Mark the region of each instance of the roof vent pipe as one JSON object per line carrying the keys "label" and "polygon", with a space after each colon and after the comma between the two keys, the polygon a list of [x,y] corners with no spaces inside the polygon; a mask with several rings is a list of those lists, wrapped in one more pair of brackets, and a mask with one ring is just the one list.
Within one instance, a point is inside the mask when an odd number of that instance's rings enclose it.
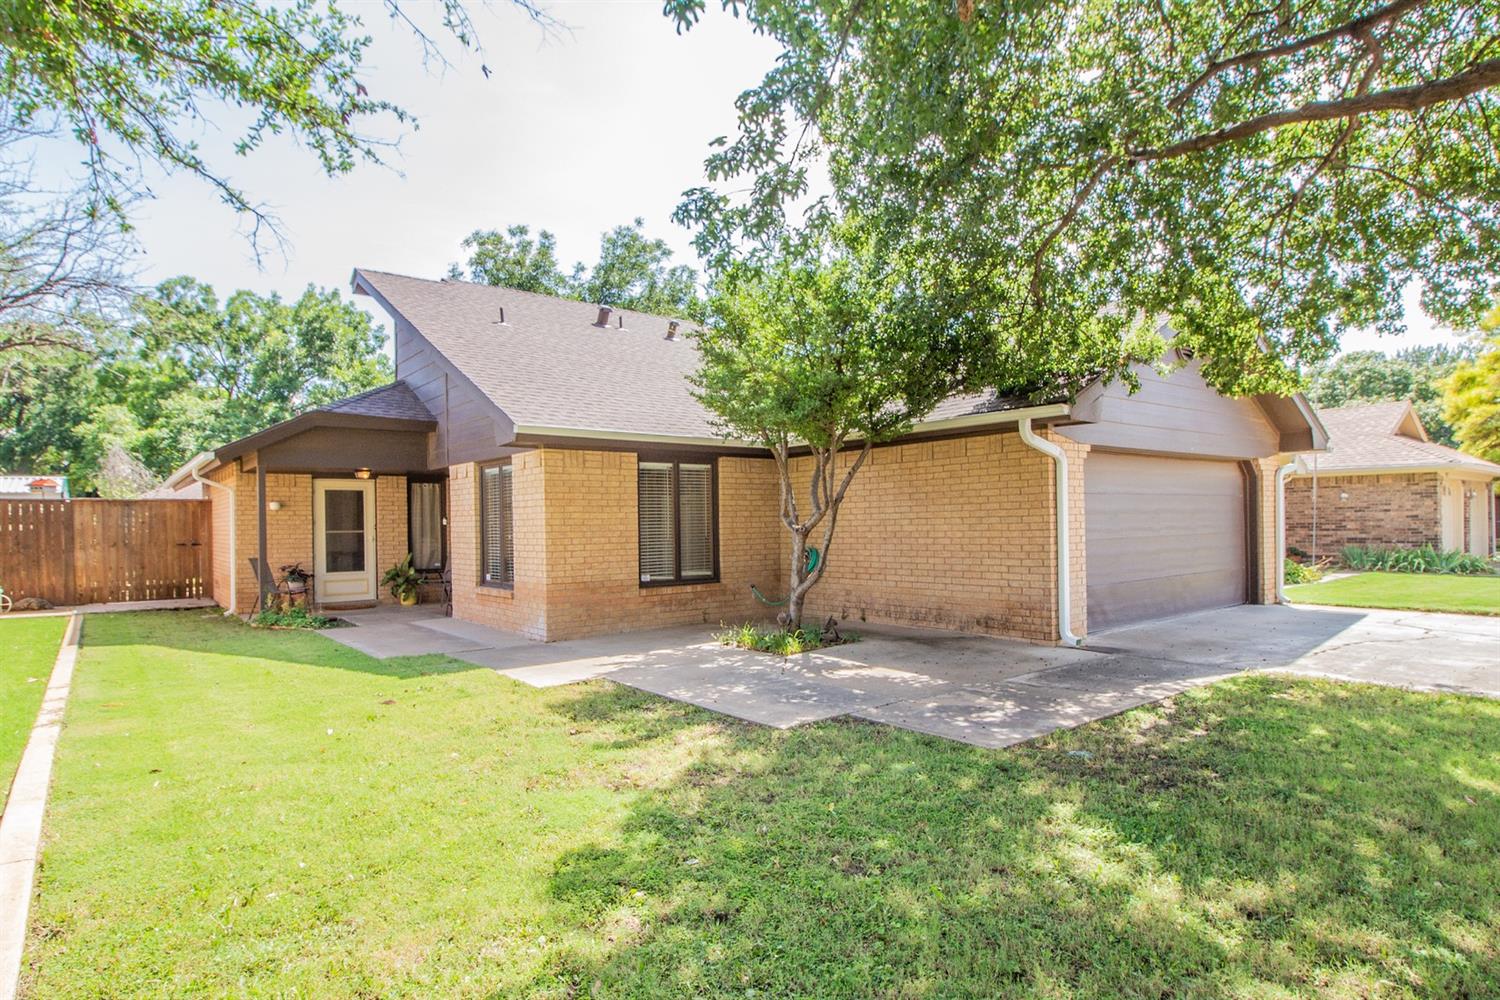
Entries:
{"label": "roof vent pipe", "polygon": [[502,305],[498,307],[498,315],[499,313],[498,321],[501,325],[506,323],[505,307]]}
{"label": "roof vent pipe", "polygon": [[595,325],[600,327],[604,327],[608,325],[612,311],[611,307],[600,305]]}
{"label": "roof vent pipe", "polygon": [[624,318],[623,313],[617,317],[617,328],[623,330],[624,328]]}
{"label": "roof vent pipe", "polygon": [[679,327],[679,321],[673,320],[669,322],[665,340],[675,340]]}

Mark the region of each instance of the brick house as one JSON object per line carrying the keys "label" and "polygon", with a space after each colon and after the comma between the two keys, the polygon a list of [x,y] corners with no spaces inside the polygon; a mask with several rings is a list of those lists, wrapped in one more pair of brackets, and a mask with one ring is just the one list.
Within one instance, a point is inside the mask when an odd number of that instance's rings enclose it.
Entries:
{"label": "brick house", "polygon": [[[778,479],[767,450],[721,436],[685,381],[698,362],[686,325],[668,318],[459,281],[429,281],[363,269],[353,272],[354,291],[372,297],[394,320],[395,383],[312,412],[197,457],[171,478],[172,487],[206,480],[215,518],[214,595],[231,610],[248,611],[260,586],[246,560],[272,568],[298,560],[314,571],[317,598],[328,605],[389,599],[375,585],[380,572],[411,550],[419,567],[447,571],[455,616],[545,641],[665,625],[766,619],[773,611],[751,593],[784,594],[790,547],[777,515]],[[1276,599],[1276,483],[1286,454],[1323,448],[1323,428],[1301,397],[1226,398],[1207,386],[1191,360],[1168,378],[1143,367],[1140,393],[1096,383],[1072,398],[1037,402],[986,395],[949,399],[905,438],[876,448],[847,495],[823,580],[809,597],[808,616],[943,627],[1055,642],[1116,625],[1203,608]]]}
{"label": "brick house", "polygon": [[1316,558],[1336,555],[1344,546],[1431,547],[1444,551],[1462,551],[1489,557],[1495,550],[1495,482],[1500,476],[1500,466],[1431,441],[1410,401],[1392,401],[1318,410],[1330,437],[1327,453],[1305,455],[1306,473],[1291,476],[1286,483],[1287,544]]}

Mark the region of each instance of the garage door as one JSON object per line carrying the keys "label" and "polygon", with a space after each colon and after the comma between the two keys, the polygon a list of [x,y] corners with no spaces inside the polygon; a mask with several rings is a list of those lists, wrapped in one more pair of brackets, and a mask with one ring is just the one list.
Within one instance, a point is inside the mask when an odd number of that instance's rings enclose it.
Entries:
{"label": "garage door", "polygon": [[1086,459],[1086,521],[1088,626],[1091,631],[1191,611],[1245,603],[1247,589],[1244,481],[1236,463],[1094,452]]}

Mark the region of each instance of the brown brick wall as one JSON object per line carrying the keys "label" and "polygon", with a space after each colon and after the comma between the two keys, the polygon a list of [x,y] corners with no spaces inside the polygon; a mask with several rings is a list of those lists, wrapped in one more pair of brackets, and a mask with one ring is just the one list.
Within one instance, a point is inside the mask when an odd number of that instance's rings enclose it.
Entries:
{"label": "brown brick wall", "polygon": [[[308,571],[314,571],[313,502],[313,476],[305,474],[268,473],[266,477],[266,500],[281,502],[281,510],[267,510],[267,564],[275,577],[283,564],[300,563]],[[259,552],[256,477],[253,472],[241,472],[236,462],[214,471],[208,478],[235,488],[236,576],[239,612],[247,613],[258,598],[258,587],[248,561]],[[408,546],[406,477],[379,477],[375,482],[376,548],[376,578],[405,555]],[[213,593],[216,601],[227,608],[229,600],[228,547],[229,498],[222,490],[209,489],[213,521],[216,541],[213,562]],[[377,597],[382,603],[394,600],[381,588]]]}
{"label": "brown brick wall", "polygon": [[[833,615],[855,621],[932,626],[1050,641],[1057,635],[1054,471],[1049,458],[1025,446],[1016,433],[966,437],[877,448],[854,480],[843,506],[824,578],[809,596],[808,618]],[[1086,548],[1084,534],[1083,479],[1087,446],[1048,434],[1069,454],[1073,627],[1079,635],[1086,630]],[[810,458],[794,462],[798,480],[811,470]],[[790,547],[782,545],[784,570]]]}
{"label": "brown brick wall", "polygon": [[1370,545],[1407,547],[1440,546],[1440,476],[1436,473],[1346,476],[1323,475],[1317,476],[1317,542],[1314,550],[1313,531],[1313,476],[1290,476],[1286,485],[1287,544],[1321,558],[1335,556],[1345,545]]}
{"label": "brown brick wall", "polygon": [[1250,603],[1273,604],[1277,602],[1277,586],[1281,569],[1277,564],[1279,551],[1276,534],[1276,479],[1279,468],[1285,463],[1278,456],[1250,462],[1251,474],[1246,483],[1247,498],[1249,505],[1250,552],[1252,576],[1252,589],[1248,596]]}
{"label": "brown brick wall", "polygon": [[480,585],[478,466],[470,463],[449,468],[449,558],[452,574],[454,616],[541,640],[547,639],[544,592],[546,562],[542,451],[517,454],[513,459],[512,497],[514,509],[516,583],[511,589]]}
{"label": "brown brick wall", "polygon": [[[378,599],[381,603],[397,603],[385,587],[379,587],[379,581],[387,569],[404,559],[409,551],[408,503],[407,480],[405,476],[378,476],[375,481],[376,537],[376,575]],[[311,524],[309,524],[309,537],[311,537]]]}
{"label": "brown brick wall", "polygon": [[481,586],[478,562],[477,466],[465,465],[450,468],[450,513],[455,615],[540,639],[552,640],[689,623],[716,624],[764,616],[749,594],[749,585],[775,586],[775,487],[772,464],[767,460],[719,458],[720,582],[644,588],[639,584],[636,456],[630,453],[540,449],[515,456],[512,485],[515,510],[516,582],[510,590]]}

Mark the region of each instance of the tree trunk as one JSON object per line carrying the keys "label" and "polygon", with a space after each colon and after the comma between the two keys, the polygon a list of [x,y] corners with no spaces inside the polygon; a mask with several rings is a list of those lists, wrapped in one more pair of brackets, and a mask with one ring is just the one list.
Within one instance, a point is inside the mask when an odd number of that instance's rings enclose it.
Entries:
{"label": "tree trunk", "polygon": [[[871,446],[867,441],[841,478],[835,472],[835,459],[842,447],[842,437],[837,437],[829,448],[812,449],[813,468],[809,484],[810,510],[805,518],[799,516],[786,445],[782,444],[774,450],[781,479],[781,517],[792,537],[788,598],[785,610],[777,618],[786,629],[801,629],[806,595],[821,579],[827,565],[838,512],[850,483],[870,452]],[[813,531],[822,525],[818,565],[809,573],[807,565],[808,544]]]}
{"label": "tree trunk", "polygon": [[806,533],[792,532],[791,564],[787,606],[781,617],[785,617],[784,628],[797,629],[801,627],[801,621],[807,590],[803,585],[806,575]]}

